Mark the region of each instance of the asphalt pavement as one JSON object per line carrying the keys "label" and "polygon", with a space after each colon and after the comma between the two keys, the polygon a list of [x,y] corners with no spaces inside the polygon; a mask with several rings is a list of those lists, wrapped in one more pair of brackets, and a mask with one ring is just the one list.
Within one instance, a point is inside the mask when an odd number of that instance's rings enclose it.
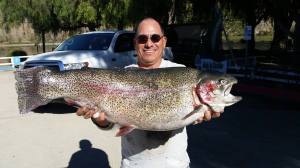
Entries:
{"label": "asphalt pavement", "polygon": [[[226,108],[221,117],[199,125],[193,126],[188,126],[189,143],[188,150],[192,163],[190,168],[295,168],[300,167],[300,105],[277,97],[271,98],[264,97],[259,95],[236,93],[243,96],[243,100],[235,105]],[[98,129],[88,120],[83,119],[77,116],[73,113],[75,109],[64,106],[46,106],[34,113],[22,115],[18,114],[17,101],[17,96],[15,92],[13,74],[10,70],[5,72],[0,72],[0,147],[0,168],[60,168],[69,166],[70,168],[81,167],[89,168],[110,166],[116,168],[120,166],[120,138],[114,137],[116,130],[104,131]]]}
{"label": "asphalt pavement", "polygon": [[192,164],[191,168],[280,168],[300,168],[300,107],[298,101],[294,102],[288,101],[280,97],[275,97],[263,96],[260,94],[247,94],[239,93],[244,97],[242,101],[232,106],[225,108],[225,112],[220,117],[209,122],[204,123],[200,126],[188,126],[189,142],[188,152],[191,158]]}

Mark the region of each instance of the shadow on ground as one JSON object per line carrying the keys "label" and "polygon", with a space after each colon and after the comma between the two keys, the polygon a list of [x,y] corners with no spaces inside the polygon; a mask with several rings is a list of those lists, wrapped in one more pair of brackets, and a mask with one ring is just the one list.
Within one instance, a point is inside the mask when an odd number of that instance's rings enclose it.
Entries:
{"label": "shadow on ground", "polygon": [[85,139],[84,139],[79,142],[79,144],[80,150],[74,153],[71,157],[69,163],[68,168],[110,168],[110,167],[107,154],[103,151],[99,149],[95,148],[93,148],[91,143],[89,140]]}
{"label": "shadow on ground", "polygon": [[221,115],[221,117],[202,124],[188,127],[189,141],[188,151],[191,159],[191,168],[276,168],[293,168],[300,167],[300,109],[298,104],[287,102],[283,100],[266,98],[259,96],[244,95],[242,101],[225,109],[225,113]]}
{"label": "shadow on ground", "polygon": [[58,114],[75,113],[77,109],[76,107],[70,106],[66,104],[60,103],[49,103],[49,104],[41,106],[33,110],[33,112],[38,113],[45,113]]}

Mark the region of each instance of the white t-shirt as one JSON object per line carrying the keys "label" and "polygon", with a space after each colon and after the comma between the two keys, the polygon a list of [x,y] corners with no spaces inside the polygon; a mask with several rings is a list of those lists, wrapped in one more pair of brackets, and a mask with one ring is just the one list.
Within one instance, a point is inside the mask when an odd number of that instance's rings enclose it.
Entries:
{"label": "white t-shirt", "polygon": [[[187,135],[186,128],[182,128],[177,130],[171,131],[158,132],[154,131],[145,131],[136,129],[121,138],[122,152],[122,159],[121,168],[185,168],[189,167],[189,157],[187,151]],[[184,65],[178,64],[165,60],[163,60],[159,68],[172,67],[184,67]],[[138,65],[134,64],[126,67],[126,68],[133,67],[138,67]]]}

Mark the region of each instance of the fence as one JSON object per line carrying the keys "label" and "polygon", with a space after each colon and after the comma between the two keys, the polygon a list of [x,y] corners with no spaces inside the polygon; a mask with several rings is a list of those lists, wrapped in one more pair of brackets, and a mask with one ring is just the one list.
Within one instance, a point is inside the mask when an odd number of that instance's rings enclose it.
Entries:
{"label": "fence", "polygon": [[[262,57],[248,57],[246,58],[239,58],[229,59],[222,61],[217,62],[209,58],[198,58],[196,62],[196,67],[201,70],[205,71],[221,73],[227,73],[239,78],[248,79],[247,81],[254,81],[258,82],[259,81],[272,82],[280,84],[289,84],[294,85],[298,87],[300,86],[300,70],[294,70],[281,67],[272,62],[268,63],[258,63],[257,59],[264,58]],[[266,66],[268,65],[277,65],[275,66]]]}
{"label": "fence", "polygon": [[14,56],[12,57],[0,57],[0,71],[3,70],[13,70],[18,66],[21,64],[21,59],[24,58],[28,58],[32,56]]}

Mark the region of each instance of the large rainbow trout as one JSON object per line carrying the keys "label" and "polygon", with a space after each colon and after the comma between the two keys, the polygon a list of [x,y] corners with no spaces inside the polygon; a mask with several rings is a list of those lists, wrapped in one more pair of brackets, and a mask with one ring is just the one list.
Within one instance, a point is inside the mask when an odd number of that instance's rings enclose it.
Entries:
{"label": "large rainbow trout", "polygon": [[[19,109],[21,113],[26,113],[40,106],[48,103],[55,99],[62,98],[70,99],[81,106],[87,106],[95,109],[100,112],[105,112],[108,120],[112,122],[125,126],[130,125],[143,130],[161,131],[172,130],[183,127],[192,123],[200,117],[205,111],[210,110],[218,112],[223,111],[225,107],[233,104],[241,100],[241,97],[237,97],[230,94],[231,86],[238,82],[234,77],[227,75],[215,75],[201,72],[195,69],[178,67],[147,70],[139,69],[88,69],[61,71],[53,70],[41,67],[37,67],[28,69],[20,70],[15,72]],[[201,105],[195,108],[195,95],[199,98]]]}

